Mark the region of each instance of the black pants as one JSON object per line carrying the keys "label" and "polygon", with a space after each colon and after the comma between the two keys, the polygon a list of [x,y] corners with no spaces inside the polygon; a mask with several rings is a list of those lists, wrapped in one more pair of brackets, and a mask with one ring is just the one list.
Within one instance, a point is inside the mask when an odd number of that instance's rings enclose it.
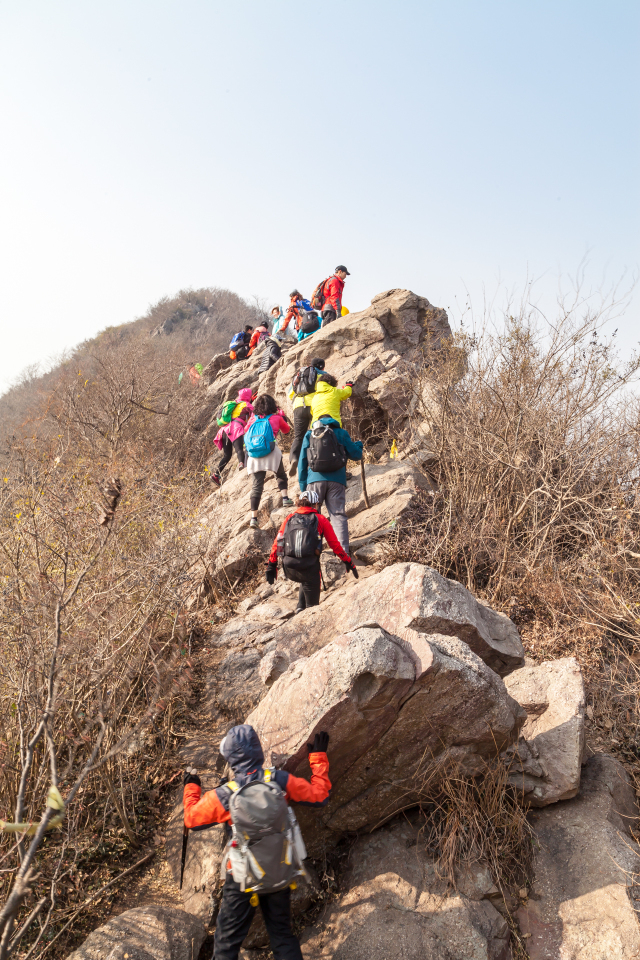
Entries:
{"label": "black pants", "polygon": [[336,310],[330,307],[323,309],[322,314],[322,325],[323,327],[337,319],[337,314]]}
{"label": "black pants", "polygon": [[233,450],[235,450],[238,461],[241,466],[245,466],[245,461],[244,440],[243,436],[237,437],[233,442],[229,440],[227,435],[223,434],[222,438],[223,448],[223,455],[218,465],[217,470],[219,476],[231,459]]}
{"label": "black pants", "polygon": [[[237,960],[241,946],[248,932],[256,909],[250,905],[250,894],[242,892],[237,884],[228,873],[223,888],[222,902],[217,920],[214,945],[214,960]],[[299,944],[291,928],[290,891],[288,887],[283,891],[260,895],[258,899],[269,937],[271,948],[276,960],[303,960]]]}
{"label": "black pants", "polygon": [[321,589],[321,584],[320,573],[310,581],[300,583],[298,596],[297,609],[301,610],[310,607],[319,605]]}
{"label": "black pants", "polygon": [[293,414],[293,420],[294,436],[290,452],[290,463],[297,462],[299,458],[304,437],[309,427],[311,419],[311,409],[306,406],[299,406],[294,409]]}
{"label": "black pants", "polygon": [[[265,479],[267,471],[258,471],[252,475],[253,477],[250,499],[250,508],[253,512],[258,509],[264,486]],[[282,459],[275,474],[279,490],[286,495],[288,482]]]}

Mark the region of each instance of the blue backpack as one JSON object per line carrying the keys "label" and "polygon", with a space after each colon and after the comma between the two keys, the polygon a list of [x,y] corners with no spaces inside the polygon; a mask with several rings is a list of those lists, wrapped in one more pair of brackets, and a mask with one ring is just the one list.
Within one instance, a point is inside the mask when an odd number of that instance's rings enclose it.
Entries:
{"label": "blue backpack", "polygon": [[229,346],[229,350],[234,350],[245,342],[245,336],[244,331],[242,331],[233,336]]}
{"label": "blue backpack", "polygon": [[266,457],[275,449],[275,437],[268,416],[258,418],[253,422],[244,436],[244,444],[248,454],[255,459]]}

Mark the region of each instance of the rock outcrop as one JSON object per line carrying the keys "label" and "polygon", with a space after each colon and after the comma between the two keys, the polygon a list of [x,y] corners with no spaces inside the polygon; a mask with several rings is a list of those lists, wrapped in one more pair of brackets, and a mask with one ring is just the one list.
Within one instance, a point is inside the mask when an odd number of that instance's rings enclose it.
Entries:
{"label": "rock outcrop", "polygon": [[472,776],[481,772],[483,757],[493,756],[505,744],[516,739],[526,715],[507,692],[503,681],[458,638],[415,632],[411,643],[372,624],[339,636],[310,657],[299,659],[279,678],[247,720],[258,731],[267,759],[297,776],[309,776],[306,745],[321,728],[331,735],[331,799],[319,816],[300,807],[300,820],[311,856],[317,855],[347,832],[371,830],[403,808],[415,806],[425,794],[425,782],[433,789],[443,772]]}
{"label": "rock outcrop", "polygon": [[517,914],[531,960],[635,960],[640,954],[640,927],[637,910],[637,880],[640,869],[640,849],[632,835],[640,824],[634,793],[624,768],[610,756],[594,756],[584,766],[579,796],[535,812],[531,819],[540,846],[535,859],[535,879],[528,902]]}
{"label": "rock outcrop", "polygon": [[111,919],[91,933],[80,947],[69,956],[68,960],[155,960],[194,960],[198,955],[206,934],[205,925],[191,914],[176,907],[150,905],[129,910]]}
{"label": "rock outcrop", "polygon": [[482,894],[476,900],[459,894],[448,896],[421,844],[418,824],[399,821],[357,841],[350,852],[348,871],[343,879],[339,896],[326,907],[311,930],[303,937],[302,950],[305,960],[456,960],[510,960],[509,931],[506,921]]}
{"label": "rock outcrop", "polygon": [[528,666],[514,672],[505,680],[508,691],[526,711],[527,718],[519,744],[512,749],[511,782],[531,805],[537,807],[573,797],[578,793],[585,745],[584,717],[585,713],[585,696],[581,670],[575,658],[564,658],[535,666]]}

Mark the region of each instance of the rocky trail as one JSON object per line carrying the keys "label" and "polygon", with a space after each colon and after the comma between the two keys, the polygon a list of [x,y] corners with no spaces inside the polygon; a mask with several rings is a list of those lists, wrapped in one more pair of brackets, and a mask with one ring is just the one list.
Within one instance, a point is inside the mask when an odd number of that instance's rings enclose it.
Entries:
{"label": "rocky trail", "polygon": [[[420,356],[450,336],[446,314],[411,292],[395,290],[375,297],[369,309],[334,323],[307,341],[289,348],[271,370],[257,378],[260,355],[231,367],[223,354],[207,366],[201,426],[210,423],[219,404],[244,386],[256,386],[283,400],[295,370],[320,355],[339,382],[354,381],[352,421],[367,438],[367,509],[359,469],[347,482],[347,503],[352,551],[361,577],[356,581],[333,556],[323,556],[324,590],[320,605],[294,616],[298,586],[279,577],[273,588],[257,577],[285,512],[273,478],[266,482],[257,530],[250,530],[248,479],[231,464],[223,485],[202,503],[194,535],[202,547],[192,586],[194,601],[224,590],[248,592],[229,617],[214,606],[210,628],[193,649],[197,678],[191,724],[182,739],[181,762],[197,766],[205,789],[215,786],[224,772],[218,746],[231,724],[247,721],[259,732],[267,761],[299,776],[309,776],[306,745],[320,729],[330,733],[331,801],[319,811],[300,807],[297,812],[309,853],[311,884],[295,890],[292,901],[305,959],[364,960],[505,960],[528,956],[533,960],[629,960],[640,956],[640,928],[634,895],[640,860],[637,799],[623,766],[612,757],[586,749],[587,718],[584,683],[577,659],[566,657],[537,664],[528,659],[513,620],[423,563],[389,562],[387,542],[400,518],[434,487],[425,465],[432,453],[415,411],[438,400],[419,368]],[[211,934],[220,893],[221,825],[190,834],[182,892],[177,891],[182,841],[181,788],[166,823],[162,889],[98,928],[72,956],[74,960],[194,960],[211,956]],[[531,812],[530,856],[515,887],[506,888],[479,847],[446,874],[437,851],[424,842],[435,796],[453,781],[478,782],[496,775],[497,764]],[[268,958],[266,931],[257,915],[241,956],[248,960]],[[389,437],[399,438],[400,458],[389,457]],[[453,802],[447,816],[463,815]]]}

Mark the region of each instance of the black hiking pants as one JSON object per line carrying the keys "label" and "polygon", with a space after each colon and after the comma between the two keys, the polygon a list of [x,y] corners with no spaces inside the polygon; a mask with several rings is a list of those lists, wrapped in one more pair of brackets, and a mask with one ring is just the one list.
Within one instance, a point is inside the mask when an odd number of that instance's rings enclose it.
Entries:
{"label": "black hiking pants", "polygon": [[[258,510],[264,486],[267,471],[258,471],[252,474],[253,478],[250,496],[250,509],[253,511]],[[278,468],[275,472],[278,488],[285,496],[287,492],[288,480],[284,468],[283,460],[281,459]]]}
{"label": "black hiking pants", "polygon": [[301,610],[318,605],[320,601],[321,585],[320,573],[318,568],[318,572],[312,581],[300,582],[298,596],[297,609]]}
{"label": "black hiking pants", "polygon": [[223,434],[222,440],[223,446],[223,455],[217,467],[217,473],[221,474],[222,470],[227,466],[232,457],[233,450],[235,450],[238,461],[241,466],[245,466],[244,436],[237,437],[233,442],[229,440],[227,435]]}
{"label": "black hiking pants", "polygon": [[293,420],[294,436],[289,457],[290,463],[297,462],[299,458],[304,437],[309,428],[311,417],[311,409],[306,406],[299,406],[294,409],[293,414]]}
{"label": "black hiking pants", "polygon": [[[228,873],[223,888],[223,896],[217,920],[214,942],[214,960],[237,960],[241,946],[248,932],[256,910],[250,903],[251,894],[242,892],[237,884]],[[282,891],[259,895],[260,906],[269,937],[271,949],[276,960],[302,960],[302,955],[298,941],[293,932],[291,925],[290,891],[288,887]]]}
{"label": "black hiking pants", "polygon": [[337,319],[337,313],[335,309],[331,307],[329,307],[322,310],[322,328]]}

